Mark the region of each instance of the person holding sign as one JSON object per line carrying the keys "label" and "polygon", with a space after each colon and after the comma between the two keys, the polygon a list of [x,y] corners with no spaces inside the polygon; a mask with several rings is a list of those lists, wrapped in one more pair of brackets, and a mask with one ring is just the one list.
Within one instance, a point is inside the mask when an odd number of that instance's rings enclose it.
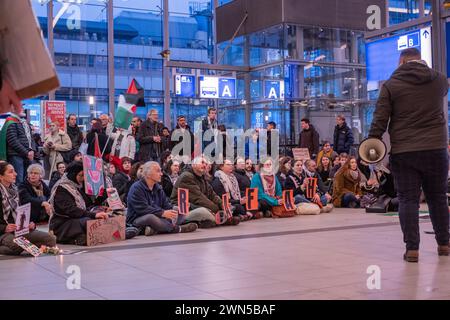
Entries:
{"label": "person holding sign", "polygon": [[241,196],[239,184],[236,178],[233,174],[234,166],[232,160],[224,160],[223,163],[218,165],[218,169],[215,173],[215,177],[211,184],[216,194],[221,197],[225,194],[230,193],[230,204],[234,207],[233,214],[234,216],[239,217],[240,221],[245,221],[253,218],[253,213],[247,212],[245,206],[246,202],[246,198]]}
{"label": "person holding sign", "polygon": [[306,199],[305,192],[303,187],[305,179],[303,175],[303,160],[292,160],[292,169],[289,174],[286,180],[285,186],[285,190],[293,190],[294,199],[294,203],[297,204],[305,202],[311,202]]}
{"label": "person holding sign", "polygon": [[[320,176],[317,172],[317,166],[315,160],[308,159],[304,163],[305,181],[302,187],[305,192],[306,198],[312,202],[318,204],[321,208],[326,206],[331,201],[332,197],[328,192]],[[327,212],[330,207],[328,205]]]}
{"label": "person holding sign", "polygon": [[281,185],[274,173],[273,162],[271,158],[267,158],[260,162],[262,166],[260,172],[255,174],[251,182],[251,188],[258,188],[258,197],[260,205],[260,209],[263,213],[264,217],[272,217],[272,208],[276,206],[283,205],[282,194],[282,190]]}
{"label": "person holding sign", "polygon": [[143,165],[143,178],[139,181],[133,184],[129,192],[127,201],[128,205],[127,218],[127,224],[131,224],[135,227],[140,228],[145,228],[145,235],[149,236],[160,233],[183,233],[197,231],[197,224],[193,223],[184,224],[186,221],[186,216],[178,212],[171,203],[165,194],[160,184],[163,173],[158,163],[150,160]]}
{"label": "person holding sign", "polygon": [[109,214],[103,211],[91,212],[90,209],[96,206],[100,206],[106,199],[107,195],[105,191],[103,196],[93,199],[86,194],[84,187],[84,174],[83,163],[77,162],[73,162],[66,168],[66,173],[55,185],[52,191],[49,201],[54,209],[54,213],[50,219],[49,228],[55,234],[58,243],[85,245],[87,244],[86,231],[86,225],[88,220],[95,219],[107,219]]}
{"label": "person holding sign", "polygon": [[[17,255],[21,254],[23,250],[21,247],[14,243],[15,236],[15,232],[17,228],[16,223],[16,211],[19,205],[19,199],[18,192],[14,184],[16,180],[17,174],[12,165],[4,161],[0,161],[0,192],[1,196],[0,217],[0,254],[11,255]],[[23,236],[29,241],[39,247],[43,245],[52,247],[56,245],[55,237],[47,233],[36,230],[36,226],[32,221],[28,227],[30,232]]]}

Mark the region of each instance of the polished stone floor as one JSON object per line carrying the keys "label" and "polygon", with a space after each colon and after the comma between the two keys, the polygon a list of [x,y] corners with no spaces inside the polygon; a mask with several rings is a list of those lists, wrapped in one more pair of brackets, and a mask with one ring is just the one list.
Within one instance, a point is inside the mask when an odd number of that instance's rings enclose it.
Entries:
{"label": "polished stone floor", "polygon": [[[336,209],[331,213],[314,216],[298,216],[286,219],[264,219],[242,223],[238,225],[198,231],[190,234],[161,235],[149,237],[142,236],[116,244],[85,248],[70,246],[61,246],[67,249],[84,250],[68,256],[10,257],[0,256],[0,299],[228,299],[450,299],[450,257],[437,257],[434,235],[424,233],[432,229],[429,219],[421,219],[421,241],[420,261],[416,264],[407,263],[402,260],[404,248],[397,217],[366,213],[358,209]],[[80,289],[69,289],[74,282],[72,274],[74,266],[80,270]],[[379,283],[376,277],[372,270],[379,270]]]}

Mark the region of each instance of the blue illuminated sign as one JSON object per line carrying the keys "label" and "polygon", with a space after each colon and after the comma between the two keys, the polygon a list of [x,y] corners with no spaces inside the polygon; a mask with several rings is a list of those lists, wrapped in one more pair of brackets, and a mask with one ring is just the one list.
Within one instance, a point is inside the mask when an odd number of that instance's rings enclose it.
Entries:
{"label": "blue illuminated sign", "polygon": [[264,95],[265,99],[272,99],[276,100],[280,99],[284,99],[284,81],[278,80],[268,80],[264,81]]}
{"label": "blue illuminated sign", "polygon": [[196,79],[194,75],[184,75],[179,74],[175,75],[175,94],[178,96],[184,97],[191,98],[196,96]]}

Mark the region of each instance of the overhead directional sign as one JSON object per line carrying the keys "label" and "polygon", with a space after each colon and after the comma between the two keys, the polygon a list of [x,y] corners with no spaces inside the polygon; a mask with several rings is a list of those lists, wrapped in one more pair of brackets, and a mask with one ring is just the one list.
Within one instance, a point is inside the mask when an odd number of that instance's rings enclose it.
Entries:
{"label": "overhead directional sign", "polygon": [[175,77],[175,94],[178,96],[190,98],[195,97],[196,93],[196,78],[194,75],[190,75],[176,74]]}
{"label": "overhead directional sign", "polygon": [[200,89],[199,96],[202,98],[209,98],[232,99],[236,99],[236,79],[234,78],[217,77],[209,76],[199,76],[199,91]]}
{"label": "overhead directional sign", "polygon": [[267,99],[280,100],[284,99],[284,81],[280,80],[266,80],[264,85],[265,90],[264,91],[264,97]]}

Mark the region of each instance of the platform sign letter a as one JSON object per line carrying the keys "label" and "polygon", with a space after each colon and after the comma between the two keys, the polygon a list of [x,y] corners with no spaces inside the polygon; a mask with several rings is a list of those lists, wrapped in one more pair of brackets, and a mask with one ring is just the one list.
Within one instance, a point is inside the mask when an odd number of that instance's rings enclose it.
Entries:
{"label": "platform sign letter a", "polygon": [[268,98],[270,99],[274,98],[276,99],[278,98],[277,95],[276,91],[274,87],[271,87],[269,93]]}
{"label": "platform sign letter a", "polygon": [[222,97],[223,97],[227,96],[231,98],[232,97],[231,92],[231,91],[228,85],[225,85],[222,93]]}

